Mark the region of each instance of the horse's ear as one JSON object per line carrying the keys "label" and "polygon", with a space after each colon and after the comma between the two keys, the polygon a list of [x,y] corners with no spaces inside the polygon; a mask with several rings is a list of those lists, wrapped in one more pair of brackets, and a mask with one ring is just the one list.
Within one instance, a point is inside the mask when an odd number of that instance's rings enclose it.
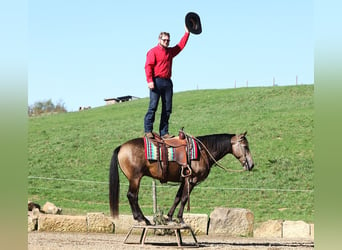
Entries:
{"label": "horse's ear", "polygon": [[245,132],[239,135],[238,137],[238,141],[240,142],[244,140],[247,133],[247,131],[245,131]]}

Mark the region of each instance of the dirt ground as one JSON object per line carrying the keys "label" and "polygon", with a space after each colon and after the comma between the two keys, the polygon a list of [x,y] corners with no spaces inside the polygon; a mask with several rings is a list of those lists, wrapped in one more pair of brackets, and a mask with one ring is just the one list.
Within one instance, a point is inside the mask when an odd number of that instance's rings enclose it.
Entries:
{"label": "dirt ground", "polygon": [[[173,249],[192,248],[196,247],[192,236],[186,236],[182,235],[183,243],[183,248],[177,246],[176,236],[161,236],[150,234],[147,235],[144,246],[139,245],[140,235],[133,234],[128,237],[126,243],[123,243],[125,239],[126,235],[116,234],[86,233],[72,233],[40,232],[36,231],[28,233],[28,250],[41,250],[64,249],[62,250],[77,249],[93,250],[120,249],[126,250],[135,249],[143,249],[147,250],[154,249]],[[218,236],[198,235],[196,237],[199,245],[198,249],[230,249],[249,250],[253,249],[262,250],[305,250],[314,249],[314,242],[310,240],[261,239],[251,238],[233,238]]]}

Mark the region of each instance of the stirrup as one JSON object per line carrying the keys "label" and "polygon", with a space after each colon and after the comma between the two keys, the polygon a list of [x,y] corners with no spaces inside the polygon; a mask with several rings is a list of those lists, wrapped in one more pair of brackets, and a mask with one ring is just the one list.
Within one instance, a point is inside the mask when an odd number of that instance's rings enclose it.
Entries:
{"label": "stirrup", "polygon": [[190,165],[182,165],[181,168],[181,176],[185,178],[190,176],[192,175],[192,171],[190,167],[188,166]]}

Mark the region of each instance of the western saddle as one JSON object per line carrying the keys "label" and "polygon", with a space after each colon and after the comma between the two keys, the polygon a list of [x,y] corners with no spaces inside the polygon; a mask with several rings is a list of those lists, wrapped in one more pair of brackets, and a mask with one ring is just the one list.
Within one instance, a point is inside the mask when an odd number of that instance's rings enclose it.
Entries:
{"label": "western saddle", "polygon": [[192,173],[191,166],[191,156],[192,144],[190,141],[190,137],[184,133],[183,129],[179,131],[179,135],[175,137],[168,139],[163,139],[157,134],[153,132],[154,139],[150,139],[153,144],[157,147],[157,160],[162,172],[163,179],[159,182],[163,183],[167,182],[168,166],[168,148],[174,148],[175,154],[175,160],[181,167],[181,176],[185,178],[190,177]]}

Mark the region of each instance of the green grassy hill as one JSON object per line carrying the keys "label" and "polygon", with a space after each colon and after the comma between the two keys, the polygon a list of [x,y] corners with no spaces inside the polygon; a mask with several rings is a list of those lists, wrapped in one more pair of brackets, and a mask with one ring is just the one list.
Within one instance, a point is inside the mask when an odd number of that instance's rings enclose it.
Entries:
{"label": "green grassy hill", "polygon": [[[177,135],[179,128],[184,127],[186,132],[195,136],[220,133],[240,133],[246,131],[256,168],[251,172],[226,172],[217,167],[213,167],[209,177],[195,188],[191,196],[191,213],[210,213],[217,206],[249,208],[254,212],[256,222],[272,219],[302,220],[313,222],[314,207],[313,160],[313,99],[314,85],[303,85],[301,86],[269,87],[189,91],[174,94],[174,102],[173,113],[170,120],[170,132]],[[143,136],[143,120],[148,104],[148,97],[137,100],[83,111],[29,118],[28,151],[28,199],[43,205],[47,200],[63,208],[63,214],[83,214],[93,211],[101,211],[109,215],[108,194],[108,179],[109,163],[115,147],[130,139]],[[171,205],[178,187],[173,184],[161,184],[157,181],[158,205],[166,214]],[[152,194],[151,187],[152,179],[144,177],[139,195],[139,201],[146,216],[152,214]],[[128,185],[127,180],[121,172],[120,213],[131,214],[126,194]],[[232,155],[228,155],[219,162],[229,169],[242,169],[239,163]],[[158,123],[160,115],[158,113],[155,128],[159,127]]]}

